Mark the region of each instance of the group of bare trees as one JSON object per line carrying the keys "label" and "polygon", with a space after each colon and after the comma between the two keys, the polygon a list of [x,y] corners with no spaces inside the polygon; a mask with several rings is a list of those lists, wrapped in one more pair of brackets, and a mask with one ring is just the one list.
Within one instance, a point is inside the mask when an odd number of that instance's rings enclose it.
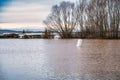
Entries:
{"label": "group of bare trees", "polygon": [[76,37],[81,38],[118,38],[120,37],[119,33],[120,21],[120,0],[78,0],[76,4],[71,2],[61,2],[60,5],[56,5],[52,7],[52,9],[51,13],[44,22],[47,26],[49,30],[52,30],[57,32],[61,37],[62,38],[71,38],[73,37],[73,33],[77,33],[79,35]]}

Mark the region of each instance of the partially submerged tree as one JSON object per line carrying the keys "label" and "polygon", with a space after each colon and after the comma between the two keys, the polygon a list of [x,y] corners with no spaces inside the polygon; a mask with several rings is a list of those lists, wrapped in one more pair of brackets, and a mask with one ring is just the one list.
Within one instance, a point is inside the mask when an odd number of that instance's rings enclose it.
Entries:
{"label": "partially submerged tree", "polygon": [[120,0],[79,0],[77,4],[75,5],[74,3],[68,2],[63,2],[59,5],[57,5],[53,6],[51,14],[50,14],[44,22],[50,29],[57,32],[61,37],[62,38],[71,38],[74,30],[78,29],[78,34],[80,31],[80,36],[78,37],[85,38],[119,38],[120,22]]}
{"label": "partially submerged tree", "polygon": [[61,2],[60,5],[56,5],[52,7],[52,12],[51,13],[44,22],[48,27],[50,29],[55,31],[59,34],[61,38],[71,38],[72,37],[72,33],[76,26],[76,17],[75,17],[76,15],[75,10],[74,12],[75,8],[75,7],[74,3],[68,2]]}
{"label": "partially submerged tree", "polygon": [[86,12],[85,14],[86,4],[86,0],[80,0],[77,2],[76,11],[75,11],[77,16],[76,17],[77,21],[76,22],[79,29],[78,33],[79,32],[81,32],[80,38],[81,36],[82,38],[85,37],[84,33],[85,35],[84,31],[85,33],[85,28],[84,23],[85,25],[85,20]]}
{"label": "partially submerged tree", "polygon": [[52,32],[53,31],[51,31],[46,28],[45,28],[43,36],[43,38],[48,39],[52,38],[53,37]]}
{"label": "partially submerged tree", "polygon": [[[80,6],[76,8],[78,8],[77,15],[78,15],[78,19],[77,21],[79,24],[81,32],[86,38],[89,37],[90,34],[92,37],[93,38],[118,38],[118,34],[120,25],[120,0],[89,0],[89,2],[83,1],[85,0],[80,0],[78,6]],[[84,14],[87,18],[85,20],[84,16]]]}
{"label": "partially submerged tree", "polygon": [[111,37],[114,38],[118,38],[118,34],[120,25],[120,0],[107,0],[108,9],[109,23],[109,32],[112,34],[109,34],[110,39]]}
{"label": "partially submerged tree", "polygon": [[88,24],[87,25],[90,35],[92,35],[92,37],[97,38],[95,37],[100,38],[102,37],[102,38],[106,35],[104,33],[106,30],[106,26],[108,26],[107,23],[106,6],[106,0],[91,0],[88,5],[86,9],[86,13],[88,18],[87,21],[87,23],[90,23]]}

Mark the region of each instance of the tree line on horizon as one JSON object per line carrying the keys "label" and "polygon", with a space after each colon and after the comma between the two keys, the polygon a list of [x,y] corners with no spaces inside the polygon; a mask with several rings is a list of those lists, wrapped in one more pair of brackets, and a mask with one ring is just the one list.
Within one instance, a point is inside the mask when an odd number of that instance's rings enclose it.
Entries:
{"label": "tree line on horizon", "polygon": [[72,38],[74,32],[77,36],[78,34],[78,38],[119,38],[120,32],[120,0],[80,0],[75,3],[73,3],[69,1],[65,2],[65,1],[62,2],[58,5],[54,5],[51,10],[51,12],[46,19],[45,21],[44,19],[44,24],[46,24],[48,30],[52,31],[56,31],[62,39],[63,38]]}

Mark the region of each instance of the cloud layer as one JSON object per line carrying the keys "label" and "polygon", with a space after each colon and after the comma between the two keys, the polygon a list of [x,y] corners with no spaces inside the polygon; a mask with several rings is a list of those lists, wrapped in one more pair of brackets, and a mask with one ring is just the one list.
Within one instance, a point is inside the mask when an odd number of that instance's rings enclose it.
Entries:
{"label": "cloud layer", "polygon": [[[2,7],[1,6],[2,10],[0,13],[0,24],[1,22],[3,27],[3,23],[8,23],[6,24],[11,23],[38,23],[42,24],[42,21],[45,19],[50,12],[52,6],[56,4],[58,4],[63,0],[10,0],[12,1],[8,3],[10,4],[7,4]],[[71,0],[67,0],[65,1],[69,1]],[[70,1],[74,1],[76,0],[72,0]],[[42,26],[44,25],[40,25]]]}

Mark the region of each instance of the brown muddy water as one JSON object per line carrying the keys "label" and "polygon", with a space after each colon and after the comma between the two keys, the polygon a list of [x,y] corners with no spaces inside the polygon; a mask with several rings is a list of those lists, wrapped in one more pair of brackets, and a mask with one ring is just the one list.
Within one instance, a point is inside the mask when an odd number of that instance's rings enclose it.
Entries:
{"label": "brown muddy water", "polygon": [[83,39],[80,47],[76,47],[77,41],[77,39],[59,40],[36,39],[1,39],[0,42],[0,80],[120,80],[120,40],[102,40],[92,39],[86,40],[88,39]]}

